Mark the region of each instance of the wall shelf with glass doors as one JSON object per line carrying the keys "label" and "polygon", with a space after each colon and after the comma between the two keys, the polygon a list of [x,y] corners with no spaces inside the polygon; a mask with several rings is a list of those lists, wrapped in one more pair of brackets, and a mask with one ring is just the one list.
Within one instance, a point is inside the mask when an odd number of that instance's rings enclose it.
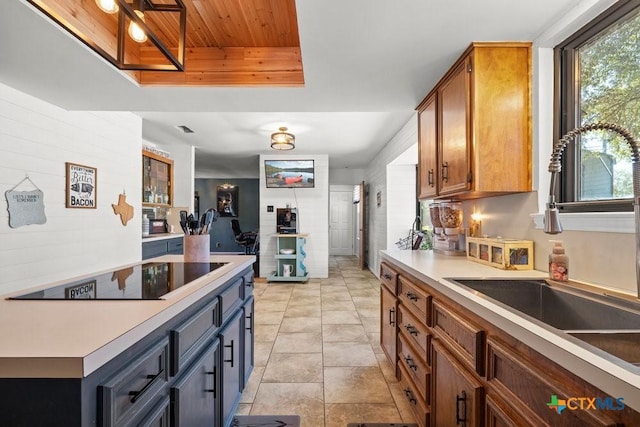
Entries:
{"label": "wall shelf with glass doors", "polygon": [[143,184],[142,189],[142,205],[145,207],[171,207],[173,203],[173,188],[172,184],[173,176],[173,160],[143,149],[142,156]]}

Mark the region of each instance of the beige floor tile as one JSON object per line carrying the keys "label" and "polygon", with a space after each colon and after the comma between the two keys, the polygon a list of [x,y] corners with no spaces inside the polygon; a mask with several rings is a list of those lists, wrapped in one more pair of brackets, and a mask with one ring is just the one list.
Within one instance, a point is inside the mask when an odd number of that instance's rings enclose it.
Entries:
{"label": "beige floor tile", "polygon": [[323,346],[323,356],[324,366],[378,366],[378,362],[374,353],[369,343],[347,342],[325,342]]}
{"label": "beige floor tile", "polygon": [[380,313],[380,308],[364,307],[366,308],[357,308],[357,311],[360,317],[374,317]]}
{"label": "beige floor tile", "polygon": [[326,342],[368,342],[368,338],[365,330],[363,326],[359,324],[326,324],[322,325],[323,341]]}
{"label": "beige floor tile", "polygon": [[367,288],[369,289],[360,289],[350,290],[350,293],[353,299],[362,297],[380,299],[379,292],[371,288]]}
{"label": "beige floor tile", "polygon": [[322,311],[322,324],[361,324],[361,322],[357,312],[353,311]]}
{"label": "beige floor tile", "polygon": [[374,352],[374,353],[378,354],[383,353],[382,347],[380,345],[380,333],[376,332],[372,333],[367,334],[369,342]]}
{"label": "beige floor tile", "polygon": [[362,324],[364,328],[367,333],[380,332],[380,319],[379,314],[375,317],[360,317]]}
{"label": "beige floor tile", "polygon": [[279,325],[284,317],[284,311],[280,312],[264,312],[256,310],[254,322],[257,325],[261,325],[259,324],[265,325],[269,324],[274,325]]}
{"label": "beige floor tile", "polygon": [[320,288],[321,294],[322,296],[331,294],[340,293],[348,293],[348,289],[344,283],[341,285],[332,284],[328,285],[324,285]]}
{"label": "beige floor tile", "polygon": [[322,353],[322,334],[304,333],[279,333],[274,345],[273,352],[276,353]]}
{"label": "beige floor tile", "polygon": [[356,308],[354,304],[351,300],[351,298],[343,300],[337,300],[330,297],[324,297],[322,303],[322,311],[346,311],[355,310]]}
{"label": "beige floor tile", "polygon": [[288,301],[270,301],[272,300],[267,301],[263,299],[256,301],[255,305],[255,309],[261,313],[272,312],[284,312],[288,305]]}
{"label": "beige floor tile", "polygon": [[271,341],[271,342],[275,341],[277,335],[280,327],[280,325],[262,324],[255,324],[255,341]]}
{"label": "beige floor tile", "polygon": [[317,317],[285,317],[282,322],[280,326],[280,333],[287,333],[302,332],[318,334],[322,334],[322,325],[321,318]]}
{"label": "beige floor tile", "polygon": [[293,293],[289,301],[289,305],[309,305],[320,304],[321,300],[320,295],[320,290],[318,289],[317,291]]}
{"label": "beige floor tile", "polygon": [[357,296],[352,294],[352,299],[356,308],[374,308],[379,310],[380,304],[380,299],[379,295],[374,293],[370,295],[366,296]]}
{"label": "beige floor tile", "polygon": [[256,394],[264,373],[265,367],[259,366],[261,367],[254,367],[253,371],[250,376],[249,380],[241,396],[240,403],[250,404],[253,403]]}
{"label": "beige floor tile", "polygon": [[391,402],[386,404],[329,404],[325,405],[325,427],[344,427],[350,423],[401,423],[402,419],[395,404]]}
{"label": "beige floor tile", "polygon": [[372,287],[368,280],[351,280],[347,281],[345,278],[345,282],[347,287],[350,291],[357,290],[368,290],[372,289]]}
{"label": "beige floor tile", "polygon": [[316,317],[321,317],[321,309],[320,305],[308,306],[301,305],[299,306],[292,306],[294,307],[289,306],[284,314],[285,318],[290,317],[294,317],[298,318],[303,317],[309,318]]}
{"label": "beige floor tile", "polygon": [[299,415],[301,418],[301,427],[320,427],[324,426],[324,414],[323,387],[321,383],[262,383],[259,390],[251,410],[251,415],[270,415],[274,414],[289,415]]}
{"label": "beige floor tile", "polygon": [[325,403],[388,403],[392,401],[388,386],[378,366],[373,367],[325,367],[324,372]]}
{"label": "beige floor tile", "polygon": [[252,405],[250,404],[240,403],[236,411],[236,415],[249,415]]}
{"label": "beige floor tile", "polygon": [[323,382],[322,353],[273,353],[270,358],[261,381],[267,383],[273,382],[294,383],[304,383]]}
{"label": "beige floor tile", "polygon": [[262,367],[266,366],[274,344],[274,342],[257,342],[257,340],[254,344],[254,367]]}

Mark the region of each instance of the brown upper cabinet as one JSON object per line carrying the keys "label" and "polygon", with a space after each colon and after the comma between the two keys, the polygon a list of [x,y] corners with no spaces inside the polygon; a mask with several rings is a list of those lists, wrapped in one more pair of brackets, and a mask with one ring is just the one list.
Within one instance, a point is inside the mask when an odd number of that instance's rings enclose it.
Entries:
{"label": "brown upper cabinet", "polygon": [[173,189],[172,185],[173,177],[173,162],[172,160],[149,151],[143,150],[142,155],[143,184],[142,193],[142,198],[143,206],[155,206],[168,207],[172,206],[173,200]]}
{"label": "brown upper cabinet", "polygon": [[471,45],[430,92],[417,108],[419,130],[419,191],[420,199],[448,197],[467,199],[510,193],[531,191],[532,183],[531,160],[532,135],[531,126],[531,43],[526,42],[490,43],[471,43]]}

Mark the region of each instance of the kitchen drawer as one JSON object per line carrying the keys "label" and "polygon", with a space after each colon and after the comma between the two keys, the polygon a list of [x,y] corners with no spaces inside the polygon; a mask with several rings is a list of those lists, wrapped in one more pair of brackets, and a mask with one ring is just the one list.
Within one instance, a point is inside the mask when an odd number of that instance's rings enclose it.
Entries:
{"label": "kitchen drawer", "polygon": [[170,412],[169,399],[166,397],[158,404],[147,414],[143,417],[139,423],[133,424],[137,427],[164,427],[169,425],[169,416]]}
{"label": "kitchen drawer", "polygon": [[148,242],[143,241],[142,246],[142,259],[146,259],[164,255],[166,255],[167,251],[167,244],[166,240],[160,240]]}
{"label": "kitchen drawer", "polygon": [[430,363],[429,350],[430,334],[425,324],[421,322],[406,308],[402,304],[398,308],[397,325],[402,334],[418,348],[421,350],[421,360],[425,362],[428,366]]}
{"label": "kitchen drawer", "polygon": [[98,386],[98,411],[102,426],[118,426],[123,425],[125,421],[133,418],[144,409],[147,403],[161,391],[168,381],[168,363],[169,339],[165,338],[149,348],[120,371],[115,376],[105,383]]}
{"label": "kitchen drawer", "polygon": [[536,417],[535,420],[525,420],[522,416],[523,412],[521,407],[510,407],[508,404],[500,403],[500,399],[496,396],[490,394],[486,396],[485,413],[485,425],[488,427],[509,427],[513,426],[530,427],[537,427],[545,424],[540,419]]}
{"label": "kitchen drawer", "polygon": [[410,375],[415,385],[418,392],[424,401],[430,401],[430,396],[429,392],[430,388],[430,369],[427,367],[422,359],[423,355],[417,353],[404,336],[399,335],[398,340],[398,365],[402,364],[406,368],[406,372]]}
{"label": "kitchen drawer", "polygon": [[[558,399],[566,399],[573,396],[584,396],[584,389],[573,383],[563,381],[553,375],[553,370],[551,366],[541,367],[549,369],[550,373],[539,371],[524,359],[505,346],[490,337],[487,341],[487,379],[489,386],[507,402],[511,405],[519,409],[520,415],[531,421],[532,425],[556,425],[558,421],[558,412],[551,410],[538,410],[547,407],[552,395],[556,395]],[[563,410],[562,415],[562,425],[571,426],[613,426],[617,425],[615,421],[607,416],[606,411],[600,410]],[[534,413],[529,408],[533,409]]]}
{"label": "kitchen drawer", "polygon": [[233,311],[241,306],[244,300],[244,286],[243,279],[241,278],[236,280],[219,295],[222,319],[222,323],[225,323],[226,319],[231,315]]}
{"label": "kitchen drawer", "polygon": [[416,388],[411,379],[411,375],[407,371],[405,364],[399,363],[398,366],[398,377],[402,392],[409,405],[411,408],[416,421],[420,427],[429,427],[430,423],[430,415],[427,404],[422,399],[416,389]]}
{"label": "kitchen drawer", "polygon": [[431,325],[430,313],[430,309],[432,297],[419,286],[402,276],[398,277],[398,296],[402,304],[413,312],[417,316],[419,320],[427,325]]}
{"label": "kitchen drawer", "polygon": [[387,264],[383,262],[380,265],[380,280],[387,288],[392,293],[396,296],[397,290],[397,281],[398,273]]}
{"label": "kitchen drawer", "polygon": [[170,330],[170,346],[171,350],[170,375],[175,376],[185,366],[198,350],[200,346],[195,344],[209,331],[216,327],[220,326],[220,317],[218,300],[214,299],[196,313],[175,328]]}
{"label": "kitchen drawer", "polygon": [[484,335],[484,331],[475,325],[456,313],[451,309],[443,305],[435,299],[432,303],[432,309],[433,331],[445,342],[449,344],[450,350],[456,354],[470,369],[474,370],[480,375],[484,375],[484,360],[483,355]]}
{"label": "kitchen drawer", "polygon": [[177,238],[173,239],[167,240],[167,252],[170,254],[182,254],[184,249],[184,239],[182,238]]}

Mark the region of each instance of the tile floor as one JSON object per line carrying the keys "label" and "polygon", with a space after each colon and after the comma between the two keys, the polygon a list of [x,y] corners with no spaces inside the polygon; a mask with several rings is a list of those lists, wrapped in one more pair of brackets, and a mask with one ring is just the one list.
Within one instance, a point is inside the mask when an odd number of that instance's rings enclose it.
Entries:
{"label": "tile floor", "polygon": [[244,415],[301,415],[301,427],[344,427],[349,423],[375,422],[382,423],[415,422],[391,366],[379,346],[380,319],[379,314],[380,282],[367,270],[360,270],[355,257],[330,257],[328,279],[312,279],[307,283],[266,283],[260,280],[255,286],[255,367],[236,413]]}

